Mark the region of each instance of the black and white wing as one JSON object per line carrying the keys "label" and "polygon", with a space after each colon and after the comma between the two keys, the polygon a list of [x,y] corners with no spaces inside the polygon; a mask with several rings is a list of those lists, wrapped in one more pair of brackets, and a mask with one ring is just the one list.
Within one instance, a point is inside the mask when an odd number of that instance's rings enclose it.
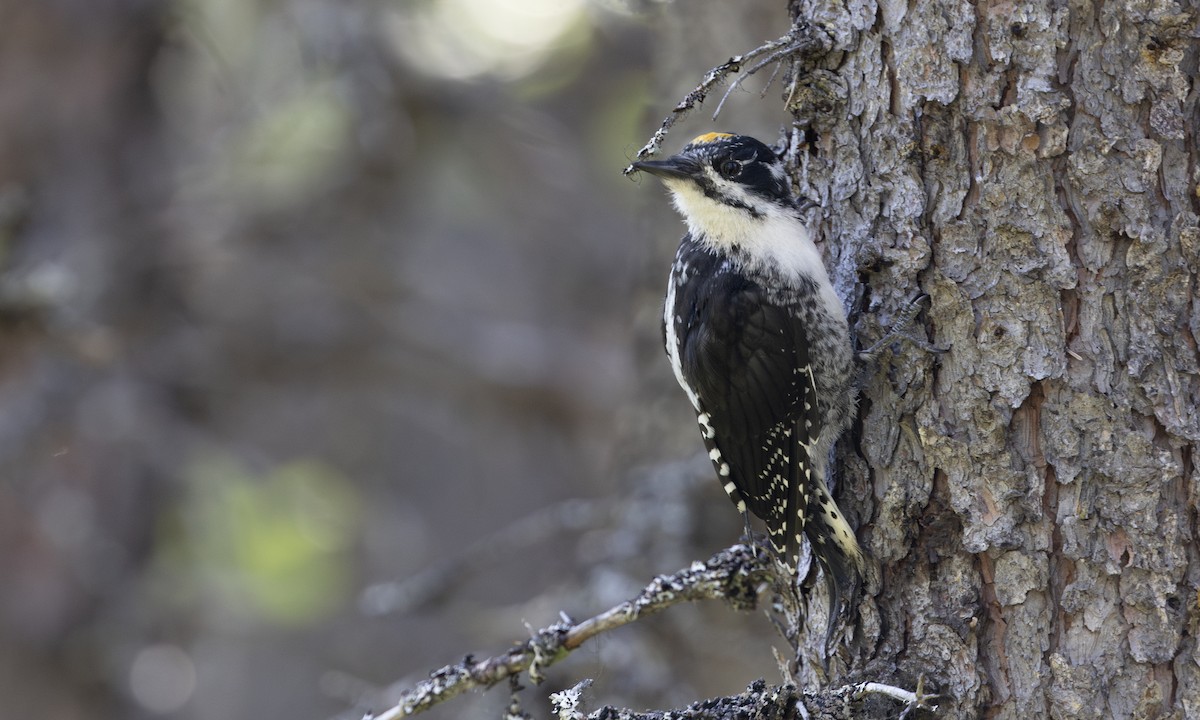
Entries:
{"label": "black and white wing", "polygon": [[734,272],[714,272],[705,283],[686,284],[676,290],[676,343],[680,373],[696,407],[705,443],[722,482],[735,502],[744,501],[747,509],[765,521],[773,544],[790,564],[796,561],[811,493],[813,467],[809,453],[817,433],[819,417],[804,328],[786,307],[773,304],[761,286]]}

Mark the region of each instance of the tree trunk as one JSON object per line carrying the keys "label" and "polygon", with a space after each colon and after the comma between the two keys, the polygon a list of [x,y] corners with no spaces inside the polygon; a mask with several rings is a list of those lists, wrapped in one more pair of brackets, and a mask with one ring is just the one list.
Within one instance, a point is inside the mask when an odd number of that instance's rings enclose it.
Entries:
{"label": "tree trunk", "polygon": [[873,558],[855,658],[875,680],[912,685],[922,673],[941,696],[939,717],[1200,717],[1200,674],[1196,653],[1198,566],[1194,450],[1200,437],[1199,307],[1193,296],[1200,261],[1196,3],[968,3],[963,1],[848,3],[799,0],[790,6],[794,18],[822,24],[833,36],[835,51],[797,84],[789,105],[808,144],[799,166],[803,189],[828,209],[823,231],[839,291],[864,309],[855,324],[861,347],[875,341],[918,291],[930,295],[924,330],[940,353],[899,345],[868,373],[860,396],[860,431],[842,443],[840,498]]}

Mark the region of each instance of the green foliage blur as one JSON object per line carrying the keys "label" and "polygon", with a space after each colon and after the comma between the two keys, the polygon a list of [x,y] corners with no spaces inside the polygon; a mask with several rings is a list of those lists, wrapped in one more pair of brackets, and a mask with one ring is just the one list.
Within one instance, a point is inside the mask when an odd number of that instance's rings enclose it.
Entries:
{"label": "green foliage blur", "polygon": [[227,622],[249,624],[261,622],[300,626],[322,620],[342,604],[355,586],[354,551],[362,511],[356,487],[344,476],[320,461],[299,460],[275,467],[262,474],[253,474],[229,456],[204,454],[193,461],[186,472],[187,494],[174,512],[164,514],[151,576],[159,591],[183,611],[204,612],[206,608],[218,608]]}

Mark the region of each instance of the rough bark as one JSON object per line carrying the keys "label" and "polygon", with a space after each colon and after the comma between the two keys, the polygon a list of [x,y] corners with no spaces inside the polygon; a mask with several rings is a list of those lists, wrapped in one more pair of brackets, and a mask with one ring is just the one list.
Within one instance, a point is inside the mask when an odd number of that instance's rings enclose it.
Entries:
{"label": "rough bark", "polygon": [[938,2],[793,2],[793,17],[821,23],[834,35],[835,51],[799,84],[789,106],[808,145],[799,173],[807,193],[819,198],[829,214],[823,229],[842,296],[861,304],[860,344],[869,344],[918,290],[931,296],[924,329],[941,354],[906,346],[880,361],[864,382],[859,436],[843,444],[842,500],[875,560],[853,664],[883,681],[904,684],[924,673],[941,694],[942,717],[1200,717],[1200,672],[1196,657],[1198,562],[1194,450],[1200,438],[1196,279],[1200,266],[1196,3],[1160,2]]}

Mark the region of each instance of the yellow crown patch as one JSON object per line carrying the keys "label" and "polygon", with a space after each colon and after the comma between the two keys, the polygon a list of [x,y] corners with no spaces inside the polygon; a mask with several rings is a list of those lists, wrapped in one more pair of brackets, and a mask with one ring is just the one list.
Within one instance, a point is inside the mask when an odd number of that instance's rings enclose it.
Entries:
{"label": "yellow crown patch", "polygon": [[734,137],[733,133],[719,132],[710,132],[696,137],[688,143],[690,145],[710,143],[722,138]]}

